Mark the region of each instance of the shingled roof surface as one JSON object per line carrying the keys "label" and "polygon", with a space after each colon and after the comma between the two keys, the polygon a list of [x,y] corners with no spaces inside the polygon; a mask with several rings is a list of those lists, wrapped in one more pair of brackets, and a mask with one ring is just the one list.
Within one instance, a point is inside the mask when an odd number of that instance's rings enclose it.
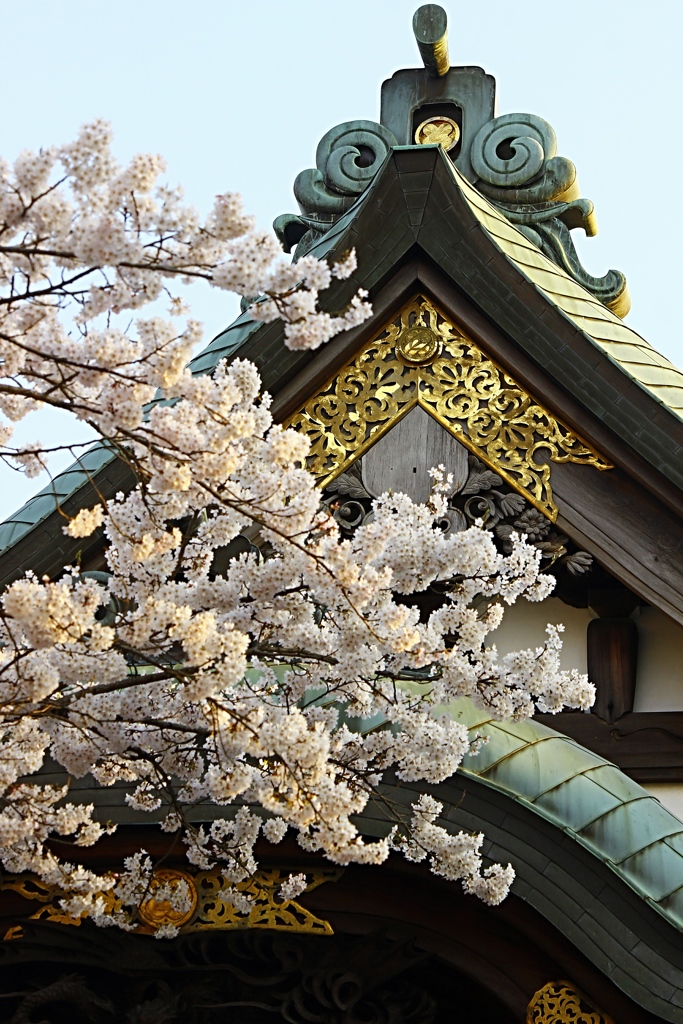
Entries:
{"label": "shingled roof surface", "polygon": [[452,166],[452,172],[459,188],[475,215],[498,246],[520,270],[616,363],[659,402],[683,419],[683,372],[655,349],[650,344],[548,258],[523,234],[517,229]]}

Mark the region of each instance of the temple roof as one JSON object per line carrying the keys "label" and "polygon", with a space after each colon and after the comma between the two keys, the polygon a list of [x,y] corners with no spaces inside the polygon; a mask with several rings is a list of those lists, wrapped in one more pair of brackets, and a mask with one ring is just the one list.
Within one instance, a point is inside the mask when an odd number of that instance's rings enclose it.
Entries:
{"label": "temple roof", "polygon": [[[210,372],[222,358],[250,358],[259,366],[265,388],[274,396],[273,413],[281,420],[337,370],[394,306],[418,286],[452,295],[453,309],[467,299],[472,330],[489,330],[482,342],[494,359],[615,464],[636,475],[643,494],[650,492],[658,508],[683,508],[683,375],[586,289],[555,264],[459,173],[438,146],[393,147],[366,191],[309,250],[319,257],[339,255],[355,246],[359,267],[351,279],[335,283],[324,296],[326,309],[342,309],[359,286],[367,289],[376,311],[370,323],[338,337],[318,352],[292,352],[285,347],[281,322],[262,324],[243,314],[191,362],[195,373]],[[64,515],[96,501],[98,491],[106,497],[133,483],[128,470],[97,446],[0,526],[0,583],[7,583],[29,567],[52,576],[84,550],[83,543],[63,536]],[[672,591],[668,581],[669,565],[641,559],[638,566],[629,565],[620,579],[677,618],[683,617],[683,594],[676,580]],[[652,529],[673,537],[672,526],[668,521]],[[646,524],[655,522],[649,510],[642,519]],[[620,565],[627,556],[614,553]]]}
{"label": "temple roof", "polygon": [[[343,308],[360,287],[367,290],[375,312],[369,323],[337,337],[318,352],[293,352],[285,347],[282,323],[258,323],[246,311],[190,362],[193,373],[211,373],[222,359],[247,358],[255,362],[273,399],[273,416],[282,422],[326,384],[417,290],[436,298],[496,365],[613,464],[607,474],[582,466],[552,465],[561,528],[645,599],[683,622],[683,374],[622,321],[629,305],[625,279],[617,270],[593,279],[580,265],[569,236],[570,227],[596,231],[592,203],[579,197],[573,164],[558,156],[551,126],[535,115],[494,115],[495,82],[479,68],[446,68],[437,86],[420,71],[400,71],[383,87],[382,122],[347,122],[329,131],[318,146],[315,167],[302,172],[294,186],[301,213],[278,218],[276,225],[286,247],[331,260],[355,247],[359,268],[349,280],[334,282],[321,301],[329,312]],[[451,712],[488,743],[450,780],[435,789],[451,826],[485,831],[490,859],[516,859],[515,893],[533,905],[636,1001],[668,1020],[683,1022],[683,823],[608,761],[540,722],[500,723],[461,700]],[[97,535],[85,542],[64,536],[65,516],[135,485],[131,471],[108,447],[96,445],[0,526],[0,588],[29,569],[53,577],[81,554],[86,562],[103,544]],[[70,799],[94,801],[101,816],[126,825],[152,819],[127,807],[122,787],[101,788],[88,778],[72,782]],[[543,153],[536,171],[509,169],[498,153],[523,130],[526,149]],[[339,178],[339,169],[353,147],[375,153],[371,164],[352,162]],[[386,825],[370,808],[364,819],[368,834],[380,834]],[[392,797],[406,802],[415,797],[411,785],[396,786]],[[196,819],[224,814],[223,808],[199,808]],[[429,145],[430,132],[444,134],[449,144]],[[444,99],[454,104],[454,117],[446,116]],[[466,95],[467,118],[456,104]]]}
{"label": "temple roof", "polygon": [[649,344],[646,340],[548,258],[497,209],[453,168],[452,172],[463,195],[474,214],[500,249],[531,282],[562,310],[564,314],[622,369],[659,402],[683,419],[683,372]]}
{"label": "temple roof", "polygon": [[[555,730],[534,721],[497,722],[463,698],[452,705],[449,712],[467,726],[472,737],[483,736],[487,741],[476,755],[468,755],[453,778],[433,788],[434,795],[444,804],[443,821],[452,827],[484,832],[486,857],[497,861],[513,859],[517,876],[512,891],[562,931],[601,970],[643,1006],[671,1021],[683,1021],[683,823],[616,767]],[[70,800],[96,803],[97,817],[126,826],[152,821],[154,816],[131,809],[125,802],[125,784],[102,789],[88,777],[71,781]],[[370,836],[386,834],[388,824],[372,803],[363,815],[362,831]],[[387,792],[393,802],[405,803],[415,799],[415,785],[389,782]],[[223,815],[222,807],[199,805],[189,813],[195,822]],[[64,771],[43,772],[44,783],[64,784]],[[656,928],[657,917],[671,928]]]}

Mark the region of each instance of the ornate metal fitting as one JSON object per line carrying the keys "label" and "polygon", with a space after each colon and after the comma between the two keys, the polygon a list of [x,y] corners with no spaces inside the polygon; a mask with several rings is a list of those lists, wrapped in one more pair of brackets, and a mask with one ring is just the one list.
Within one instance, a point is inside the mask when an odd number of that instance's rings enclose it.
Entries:
{"label": "ornate metal fitting", "polygon": [[[605,470],[612,464],[558,420],[478,348],[433,302],[420,294],[406,304],[359,353],[313,397],[283,424],[308,435],[311,443],[310,467],[324,489],[417,404],[421,407],[553,522],[559,513],[552,496],[549,462],[573,462]],[[428,356],[430,335],[438,340],[439,350]],[[414,355],[407,359],[401,345]]]}
{"label": "ornate metal fitting", "polygon": [[437,334],[429,328],[421,327],[412,327],[400,333],[397,339],[397,352],[404,362],[410,365],[425,365],[433,361],[440,350],[441,345]]}
{"label": "ornate metal fitting", "polygon": [[[177,927],[181,934],[209,930],[265,929],[331,936],[334,931],[328,922],[317,917],[297,901],[283,901],[276,895],[289,874],[288,870],[259,871],[250,879],[234,887],[253,898],[253,905],[248,913],[241,913],[230,903],[220,897],[220,892],[231,885],[219,870],[202,872],[194,876],[185,871],[164,868],[155,872],[150,883],[150,894],[138,908],[138,919],[134,931],[143,934],[151,934],[164,925]],[[27,919],[79,926],[87,915],[77,918],[72,917],[63,910],[61,902],[68,894],[57,887],[48,885],[29,875],[7,876],[0,884],[0,889],[13,890],[28,900],[38,901],[43,905]],[[185,885],[189,893],[188,907],[184,912],[177,911],[167,900],[154,898],[160,887],[170,883],[171,887]],[[325,869],[305,872],[309,880],[305,893],[327,882],[337,881],[341,877],[342,869]],[[107,914],[115,915],[123,907],[112,890],[102,893]],[[13,926],[4,935],[5,940],[21,938],[21,927]]]}
{"label": "ornate metal fitting", "polygon": [[447,153],[457,145],[460,138],[460,128],[456,121],[446,116],[433,116],[423,121],[415,131],[415,142],[420,145],[430,145],[439,144]]}
{"label": "ornate metal fitting", "polygon": [[527,1024],[614,1024],[613,1019],[591,1008],[568,981],[549,982],[534,995],[527,1009]]}
{"label": "ornate metal fitting", "polygon": [[[138,912],[141,919],[144,924],[155,930],[162,926],[167,925],[180,928],[192,920],[196,912],[198,903],[198,894],[195,882],[191,875],[182,871],[170,869],[158,869],[152,877],[150,885],[151,895],[141,904]],[[183,912],[176,910],[168,900],[158,899],[156,894],[162,885],[168,885],[174,893],[184,881],[189,897],[188,901],[189,905],[187,910]]]}

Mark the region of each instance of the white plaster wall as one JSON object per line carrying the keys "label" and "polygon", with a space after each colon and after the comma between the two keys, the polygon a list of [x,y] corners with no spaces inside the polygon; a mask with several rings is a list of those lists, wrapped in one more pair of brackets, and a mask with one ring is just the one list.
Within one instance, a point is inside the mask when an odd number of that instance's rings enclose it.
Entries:
{"label": "white plaster wall", "polygon": [[660,801],[662,805],[677,817],[683,822],[683,783],[658,783],[652,782],[643,787]]}
{"label": "white plaster wall", "polygon": [[595,616],[587,609],[574,608],[553,597],[537,604],[521,600],[511,607],[506,607],[501,626],[487,637],[487,643],[496,645],[500,654],[536,647],[542,644],[546,637],[545,628],[547,624],[564,625],[561,667],[567,670],[576,669],[582,673],[586,673],[586,633],[588,622]]}
{"label": "white plaster wall", "polygon": [[638,626],[639,640],[638,671],[634,708],[635,712],[674,711],[683,711],[683,629],[661,612],[651,607],[636,610],[633,617]]}
{"label": "white plaster wall", "polygon": [[[683,711],[683,628],[654,608],[644,607],[632,614],[638,627],[639,639],[638,671],[634,707],[635,712],[660,711]],[[540,603],[530,603],[522,600],[505,610],[503,621],[499,629],[490,634],[487,642],[496,644],[500,653],[539,646],[544,640],[546,623],[564,624],[562,662],[562,667],[586,672],[586,632],[588,624],[594,616],[590,610],[573,608],[555,597]]]}

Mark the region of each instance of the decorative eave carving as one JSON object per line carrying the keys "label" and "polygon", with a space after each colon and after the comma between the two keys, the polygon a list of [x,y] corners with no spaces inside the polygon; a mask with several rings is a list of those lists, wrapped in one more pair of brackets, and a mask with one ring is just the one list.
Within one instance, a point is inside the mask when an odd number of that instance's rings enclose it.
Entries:
{"label": "decorative eave carving", "polygon": [[552,496],[550,462],[573,462],[605,470],[612,466],[603,456],[550,413],[486,355],[435,303],[420,294],[411,300],[324,387],[284,423],[309,437],[311,444],[310,467],[324,489],[416,405],[420,406],[554,523],[559,513]]}
{"label": "decorative eave carving", "polygon": [[[289,877],[289,871],[276,869],[256,872],[253,877],[234,887],[254,900],[249,913],[240,912],[219,894],[231,884],[218,870],[206,871],[193,875],[183,870],[160,868],[152,877],[149,896],[138,909],[136,921],[132,930],[141,934],[152,934],[163,925],[177,928],[180,934],[211,930],[262,929],[328,936],[333,934],[332,925],[316,916],[295,900],[283,901],[277,895],[282,883]],[[26,919],[78,926],[88,915],[73,918],[63,909],[62,902],[69,895],[57,886],[51,886],[30,875],[9,875],[0,882],[0,890],[14,891],[27,900],[40,902],[41,906]],[[172,886],[183,881],[189,893],[188,907],[182,912],[176,911],[166,900],[156,901],[153,895],[160,885]],[[343,872],[340,868],[306,871],[308,882],[305,893],[327,882],[337,881]],[[105,905],[105,913],[113,915],[121,911],[121,903],[110,889],[102,894]],[[15,925],[2,938],[9,940],[20,938],[22,933],[21,925]]]}
{"label": "decorative eave carving", "polygon": [[591,1006],[567,980],[548,983],[535,993],[528,1006],[526,1024],[615,1024],[612,1018],[599,1012]]}

